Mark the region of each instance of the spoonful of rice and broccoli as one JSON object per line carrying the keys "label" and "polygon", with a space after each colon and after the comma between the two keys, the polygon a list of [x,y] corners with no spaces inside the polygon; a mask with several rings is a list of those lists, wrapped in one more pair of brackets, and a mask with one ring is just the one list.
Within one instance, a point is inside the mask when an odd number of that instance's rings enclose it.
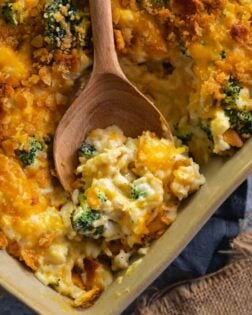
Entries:
{"label": "spoonful of rice and broccoli", "polygon": [[109,0],[90,0],[90,9],[92,24],[94,51],[94,65],[91,77],[86,87],[74,101],[63,117],[57,128],[54,143],[54,157],[56,169],[61,183],[67,192],[73,190],[72,184],[75,178],[74,173],[78,162],[77,157],[77,152],[90,130],[98,128],[105,128],[111,125],[118,125],[128,137],[137,137],[144,131],[148,130],[154,132],[158,136],[164,136],[171,139],[172,137],[169,126],[165,119],[156,107],[128,81],[122,71],[118,61],[114,43],[113,32],[111,8],[111,4]]}

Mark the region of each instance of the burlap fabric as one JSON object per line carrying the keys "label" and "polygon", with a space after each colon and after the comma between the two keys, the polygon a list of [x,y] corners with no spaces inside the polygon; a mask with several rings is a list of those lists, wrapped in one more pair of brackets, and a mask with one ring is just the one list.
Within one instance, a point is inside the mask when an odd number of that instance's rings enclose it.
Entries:
{"label": "burlap fabric", "polygon": [[229,264],[222,269],[215,273],[195,280],[182,282],[166,289],[156,294],[150,298],[144,298],[142,302],[138,307],[134,314],[149,315],[159,315],[163,314],[172,315],[252,315],[252,233],[239,235],[233,243],[233,247],[232,258]]}

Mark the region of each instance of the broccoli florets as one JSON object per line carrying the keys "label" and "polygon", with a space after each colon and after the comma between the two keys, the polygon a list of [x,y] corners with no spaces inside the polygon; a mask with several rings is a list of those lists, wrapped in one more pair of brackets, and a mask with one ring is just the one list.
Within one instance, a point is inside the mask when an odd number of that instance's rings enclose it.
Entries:
{"label": "broccoli florets", "polygon": [[16,154],[21,162],[24,166],[28,166],[33,164],[35,162],[38,151],[42,151],[43,149],[43,145],[42,141],[37,140],[36,138],[32,138],[30,142],[29,149],[27,150],[19,149],[15,151]]}
{"label": "broccoli florets", "polygon": [[78,151],[80,156],[85,156],[83,157],[89,158],[93,157],[97,152],[96,148],[92,145],[87,143],[83,143],[85,144],[82,144]]}
{"label": "broccoli florets", "polygon": [[174,127],[174,132],[175,136],[179,138],[184,143],[185,143],[189,142],[192,138],[193,134],[191,128],[186,126],[184,126],[182,127],[177,124]]}
{"label": "broccoli florets", "polygon": [[238,133],[244,137],[246,137],[246,135],[250,135],[252,132],[252,112],[247,110],[241,110],[237,109],[236,104],[237,101],[242,87],[237,80],[232,75],[229,80],[228,84],[223,90],[226,96],[225,97],[222,101],[222,106],[223,104],[225,114],[229,119],[230,124],[232,129],[236,130]]}
{"label": "broccoli florets", "polygon": [[202,120],[201,120],[199,124],[199,126],[201,129],[202,130],[205,132],[209,140],[213,141],[213,137],[210,124],[210,121]]}
{"label": "broccoli florets", "polygon": [[99,200],[103,203],[107,201],[107,198],[104,192],[100,191],[99,191],[97,196]]}
{"label": "broccoli florets", "polygon": [[142,197],[143,198],[145,198],[147,195],[147,193],[140,190],[137,186],[133,184],[132,186],[131,184],[131,188],[130,195],[131,199],[136,200],[137,200]]}
{"label": "broccoli florets", "polygon": [[188,49],[184,46],[180,46],[180,50],[182,54],[183,55],[187,57],[191,57],[191,56]]}
{"label": "broccoli florets", "polygon": [[180,130],[175,130],[175,134],[178,138],[182,140],[182,142],[186,143],[192,139],[192,131],[188,130],[184,130],[182,129]]}
{"label": "broccoli florets", "polygon": [[226,59],[226,51],[224,50],[223,49],[220,53],[220,58],[223,59],[221,60]]}
{"label": "broccoli florets", "polygon": [[45,7],[44,13],[45,33],[45,41],[53,48],[68,49],[72,48],[76,46],[85,47],[88,45],[87,41],[90,40],[90,24],[89,20],[85,17],[80,15],[77,9],[74,5],[71,0],[51,0]]}
{"label": "broccoli florets", "polygon": [[86,205],[86,199],[87,201],[85,194],[86,193],[80,193],[78,197],[78,199],[80,206],[84,208]]}
{"label": "broccoli florets", "polygon": [[252,112],[250,111],[244,110],[240,110],[233,108],[226,108],[224,111],[226,116],[228,117],[231,125],[231,128],[235,129],[240,135],[247,135],[252,133]]}
{"label": "broccoli florets", "polygon": [[227,86],[223,88],[223,92],[225,95],[224,99],[222,101],[222,105],[227,106],[231,106],[235,105],[239,97],[240,92],[242,88],[237,79],[232,76],[230,76]]}
{"label": "broccoli florets", "polygon": [[13,8],[13,4],[11,3],[7,3],[3,5],[2,10],[2,14],[4,18],[5,21],[10,24],[14,25],[18,25],[18,16],[17,11]]}
{"label": "broccoli florets", "polygon": [[72,225],[74,230],[78,233],[85,236],[89,237],[96,238],[96,239],[101,237],[104,231],[104,225],[102,224],[94,224],[95,222],[96,221],[101,219],[101,214],[97,211],[90,208],[87,204],[88,203],[83,203],[82,206],[77,207],[72,213],[71,218]]}

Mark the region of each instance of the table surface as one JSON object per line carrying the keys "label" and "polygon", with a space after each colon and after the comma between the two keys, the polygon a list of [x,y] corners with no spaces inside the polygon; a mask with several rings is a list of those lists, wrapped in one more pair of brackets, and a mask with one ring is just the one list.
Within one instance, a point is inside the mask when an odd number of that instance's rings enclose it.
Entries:
{"label": "table surface", "polygon": [[[6,292],[0,287],[0,315],[33,315],[35,314],[24,305]],[[252,211],[252,177],[251,175],[248,179],[248,191],[247,200],[246,211]]]}

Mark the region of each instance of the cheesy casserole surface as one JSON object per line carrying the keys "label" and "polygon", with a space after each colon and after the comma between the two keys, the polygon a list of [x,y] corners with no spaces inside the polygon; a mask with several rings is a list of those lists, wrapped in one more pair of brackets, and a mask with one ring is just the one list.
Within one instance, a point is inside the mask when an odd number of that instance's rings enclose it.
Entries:
{"label": "cheesy casserole surface", "polygon": [[251,31],[252,5],[250,0],[112,0],[114,31],[116,45],[121,65],[129,79],[158,106],[169,121],[177,138],[176,145],[147,131],[137,139],[126,138],[118,127],[112,126],[104,130],[93,130],[79,151],[80,161],[77,171],[78,179],[71,197],[64,192],[58,181],[52,158],[52,146],[55,130],[60,119],[79,90],[85,86],[92,68],[92,35],[87,0],[0,0],[0,247],[27,265],[43,283],[72,298],[74,306],[88,306],[112,280],[114,271],[127,267],[131,256],[145,252],[150,240],[160,235],[175,218],[179,201],[198,188],[204,181],[190,155],[199,163],[206,163],[212,154],[229,155],[242,146],[251,135],[252,125],[252,35]]}
{"label": "cheesy casserole surface", "polygon": [[76,231],[96,239],[102,237],[107,241],[120,239],[125,246],[131,248],[136,244],[145,244],[145,238],[150,238],[157,233],[161,234],[166,226],[173,222],[176,216],[178,202],[197,190],[204,182],[203,176],[199,174],[199,166],[184,154],[186,150],[183,146],[176,148],[173,142],[163,139],[159,139],[151,132],[145,132],[137,139],[127,138],[119,128],[114,125],[105,129],[99,129],[93,130],[79,150],[80,162],[77,172],[81,174],[81,180],[79,184],[82,194],[77,190],[73,192],[73,203],[77,197],[77,203],[82,209],[86,207],[96,210],[96,214],[102,214],[95,221],[94,230],[76,225],[81,209],[75,209],[72,215],[72,224]]}
{"label": "cheesy casserole surface", "polygon": [[[79,242],[78,246],[79,252],[77,263],[79,280],[83,282],[84,288],[89,287],[99,292],[111,282],[112,272],[129,267],[129,258],[145,253],[151,240],[161,235],[164,231],[175,219],[178,206],[180,201],[199,188],[204,182],[204,178],[199,172],[199,167],[192,159],[187,156],[185,147],[176,147],[173,142],[165,139],[158,139],[155,134],[147,131],[136,139],[127,138],[118,126],[111,126],[104,129],[97,129],[92,131],[79,149],[79,165],[76,172],[80,175],[75,184],[76,188],[72,194],[72,200],[66,203],[61,209],[60,214],[66,228],[66,238]],[[83,244],[95,239],[97,248],[95,254],[83,252]],[[75,305],[86,305],[87,292],[84,292],[73,301]],[[48,284],[47,276],[44,272],[44,264],[34,273]],[[65,294],[64,290],[61,286],[61,281],[65,283],[65,279],[60,279],[60,274],[54,275],[61,280],[56,289]],[[100,272],[91,278],[92,268],[99,268]],[[91,259],[91,267],[84,262]],[[66,256],[66,261],[70,260]],[[72,284],[68,282],[68,287]]]}

